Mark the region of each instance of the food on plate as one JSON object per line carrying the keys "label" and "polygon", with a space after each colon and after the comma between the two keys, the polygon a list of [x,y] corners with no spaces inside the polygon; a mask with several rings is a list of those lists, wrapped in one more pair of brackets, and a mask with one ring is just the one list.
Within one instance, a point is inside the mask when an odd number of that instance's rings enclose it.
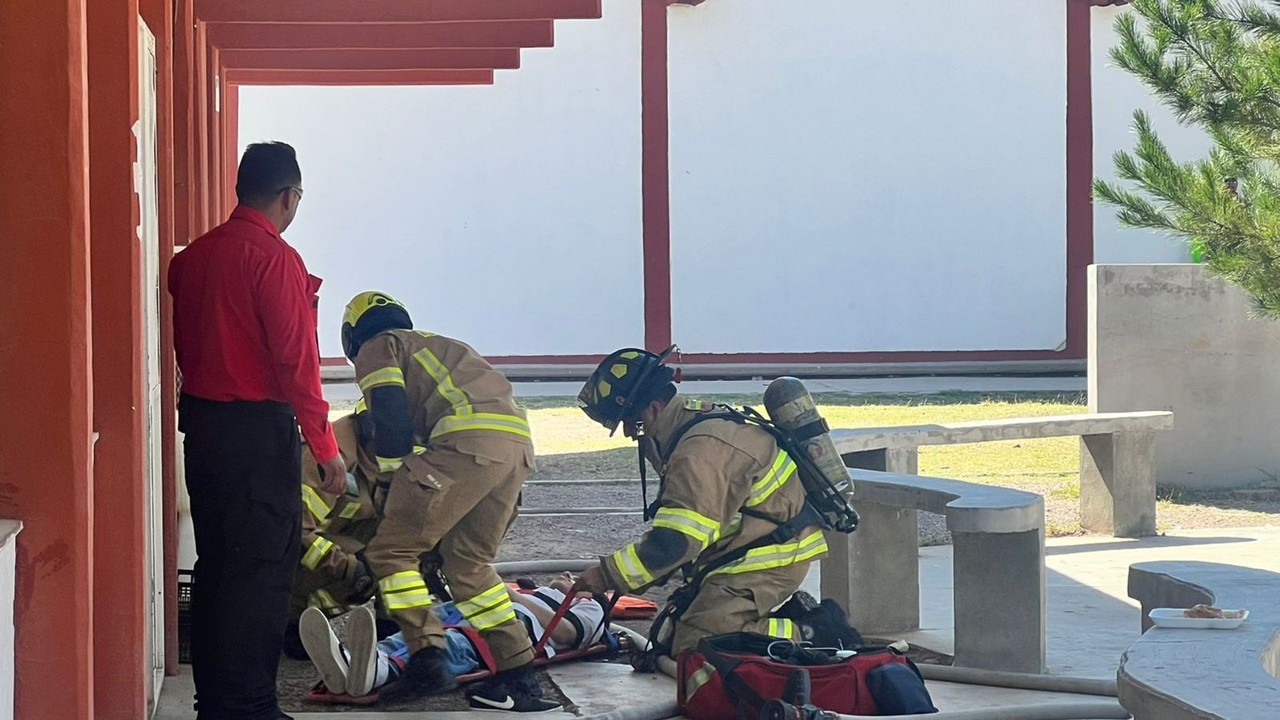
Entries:
{"label": "food on plate", "polygon": [[1197,604],[1191,608],[1184,610],[1183,615],[1188,618],[1221,619],[1237,619],[1243,616],[1243,611],[1239,610],[1225,610],[1206,604]]}

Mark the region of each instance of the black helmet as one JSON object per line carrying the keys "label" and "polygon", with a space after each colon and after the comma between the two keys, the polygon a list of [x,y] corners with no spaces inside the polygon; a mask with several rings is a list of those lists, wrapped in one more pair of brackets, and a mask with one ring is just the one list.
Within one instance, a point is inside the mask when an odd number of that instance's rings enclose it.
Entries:
{"label": "black helmet", "polygon": [[659,354],[636,348],[624,348],[613,353],[600,363],[584,385],[578,396],[581,408],[588,417],[609,429],[612,434],[623,420],[632,419],[642,405],[653,398],[657,390],[676,380],[677,371],[662,362],[677,348],[674,344]]}
{"label": "black helmet", "polygon": [[344,353],[350,360],[354,361],[363,343],[379,333],[389,329],[412,329],[412,322],[405,306],[387,294],[375,291],[366,291],[355,296],[345,308],[341,336]]}

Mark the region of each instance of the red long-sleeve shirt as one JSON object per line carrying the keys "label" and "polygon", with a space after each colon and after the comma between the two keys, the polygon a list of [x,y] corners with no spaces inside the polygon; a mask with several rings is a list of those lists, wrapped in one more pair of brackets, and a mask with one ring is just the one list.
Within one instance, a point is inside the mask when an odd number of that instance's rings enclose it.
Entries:
{"label": "red long-sleeve shirt", "polygon": [[184,393],[210,401],[278,401],[291,405],[316,461],[323,463],[339,453],[328,419],[329,404],[323,399],[320,376],[316,310],[321,279],[309,274],[300,255],[285,242],[271,221],[263,213],[238,205],[228,221],[200,237],[172,259],[168,273],[169,291],[174,300],[174,342]]}

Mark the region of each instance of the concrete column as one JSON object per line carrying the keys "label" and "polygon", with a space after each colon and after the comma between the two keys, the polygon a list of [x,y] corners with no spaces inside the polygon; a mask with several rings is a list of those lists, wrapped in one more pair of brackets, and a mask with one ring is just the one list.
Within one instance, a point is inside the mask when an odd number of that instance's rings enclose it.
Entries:
{"label": "concrete column", "polygon": [[[846,608],[853,625],[863,632],[899,632],[917,629],[919,625],[919,577],[917,512],[913,509],[902,509],[855,501],[854,506],[861,518],[858,529],[852,534],[827,533],[830,552],[821,565],[822,595],[837,601]],[[843,456],[846,466],[907,474],[916,474],[918,453],[914,448],[889,450],[877,450]]]}
{"label": "concrete column", "polygon": [[1044,670],[1046,649],[1044,543],[1042,530],[1018,533],[953,533],[954,627],[955,664],[959,666],[1008,671],[1038,673]]}
{"label": "concrete column", "polygon": [[89,263],[89,228],[85,22],[85,0],[41,0],[37,2],[0,2],[0,132],[7,162],[0,163],[0,236],[5,255],[0,267],[0,325],[6,338],[0,345],[0,392],[6,412],[0,413],[0,517],[21,520],[25,527],[17,542],[15,610],[16,657],[14,717],[33,720],[93,718],[93,526],[92,353]]}
{"label": "concrete column", "polygon": [[1080,511],[1082,527],[1091,532],[1111,533],[1116,537],[1137,537],[1150,536],[1156,534],[1156,482],[1155,439],[1152,431],[1082,436],[1081,440]]}

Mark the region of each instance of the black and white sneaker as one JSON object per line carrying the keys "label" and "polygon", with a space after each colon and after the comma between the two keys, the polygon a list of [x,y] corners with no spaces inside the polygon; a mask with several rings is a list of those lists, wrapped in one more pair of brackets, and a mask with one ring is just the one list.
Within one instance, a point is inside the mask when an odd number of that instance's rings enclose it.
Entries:
{"label": "black and white sneaker", "polygon": [[467,689],[466,693],[471,707],[480,710],[529,714],[548,713],[563,710],[559,703],[544,698],[530,665],[502,673],[492,679],[480,682]]}

